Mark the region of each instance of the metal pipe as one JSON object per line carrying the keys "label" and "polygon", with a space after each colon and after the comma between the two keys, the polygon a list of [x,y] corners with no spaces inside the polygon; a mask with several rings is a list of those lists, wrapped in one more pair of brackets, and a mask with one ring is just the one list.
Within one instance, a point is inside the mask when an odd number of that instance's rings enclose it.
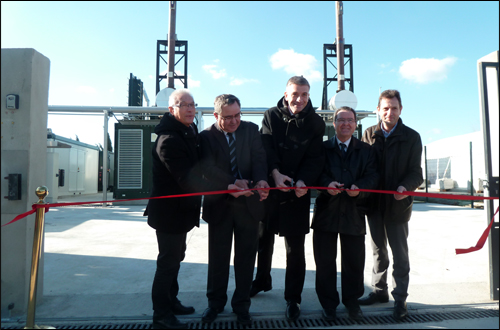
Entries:
{"label": "metal pipe", "polygon": [[108,154],[108,126],[109,112],[106,110],[104,110],[104,135],[103,152],[103,156],[102,167],[103,165],[102,174],[102,180],[103,198],[103,202],[102,207],[107,207],[107,203],[108,173],[108,166],[107,162]]}
{"label": "metal pipe", "polygon": [[336,40],[337,54],[338,86],[338,91],[345,90],[344,73],[344,48],[343,27],[343,5],[342,1],[336,1],[336,13],[337,21],[336,19],[337,36]]}
{"label": "metal pipe", "polygon": [[[471,196],[474,196],[473,181],[473,165],[472,146],[472,141],[470,141],[470,192]],[[475,201],[471,200],[471,208],[474,208],[474,202]]]}
{"label": "metal pipe", "polygon": [[[41,248],[43,239],[44,225],[44,220],[45,208],[36,208],[36,218],[34,235],[31,267],[29,289],[28,306],[26,328],[35,328],[35,323],[36,295],[39,261],[41,255]],[[48,194],[48,189],[44,186],[36,188],[36,194],[40,200],[33,205],[47,204],[43,200]]]}
{"label": "metal pipe", "polygon": [[[425,189],[427,195],[428,193],[428,176],[427,159],[427,150],[426,146],[424,146],[424,150],[425,166]],[[429,201],[428,196],[426,196],[426,203],[430,202]]]}
{"label": "metal pipe", "polygon": [[169,21],[168,44],[168,61],[167,63],[168,81],[167,88],[174,88],[174,79],[175,57],[175,53],[176,33],[175,29],[176,21],[176,1],[170,1],[169,12]]}

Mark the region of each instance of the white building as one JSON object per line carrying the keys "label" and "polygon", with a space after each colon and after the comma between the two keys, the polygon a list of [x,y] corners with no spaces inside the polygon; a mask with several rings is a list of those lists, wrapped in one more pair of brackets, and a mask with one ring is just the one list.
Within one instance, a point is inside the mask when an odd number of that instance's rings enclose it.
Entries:
{"label": "white building", "polygon": [[[448,178],[452,180],[454,188],[470,189],[471,169],[470,171],[471,159],[470,145],[472,141],[472,168],[473,182],[475,191],[482,191],[482,181],[485,177],[484,143],[482,133],[480,131],[476,132],[447,138],[432,142],[426,145],[427,153],[427,174],[430,184],[439,189],[438,179]],[[422,156],[422,166],[424,178],[425,178],[425,150]]]}
{"label": "white building", "polygon": [[98,192],[98,179],[99,147],[91,145],[59,136],[52,133],[50,128],[47,133],[47,175],[46,177],[49,194],[46,199],[47,203],[56,202],[59,196],[66,196],[80,194],[93,194]]}

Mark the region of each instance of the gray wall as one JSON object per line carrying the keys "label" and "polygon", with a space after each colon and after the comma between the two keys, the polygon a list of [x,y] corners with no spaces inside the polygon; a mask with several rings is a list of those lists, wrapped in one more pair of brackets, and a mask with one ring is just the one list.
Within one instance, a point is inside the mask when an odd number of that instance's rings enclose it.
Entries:
{"label": "gray wall", "polygon": [[[50,63],[49,59],[33,49],[1,49],[1,92],[0,96],[1,118],[1,224],[5,224],[21,213],[31,210],[31,205],[39,200],[34,193],[38,186],[45,185],[46,167],[46,148],[48,99]],[[28,217],[1,229],[1,307],[3,311],[11,303],[15,304],[13,313],[24,313],[27,309],[27,305],[35,215]],[[22,200],[11,201],[2,197],[8,195],[8,181],[3,178],[13,173],[20,173],[22,177]],[[18,94],[20,99],[18,110],[6,110],[6,98],[7,94]],[[43,256],[39,271],[37,296],[39,301],[42,296],[43,284]]]}

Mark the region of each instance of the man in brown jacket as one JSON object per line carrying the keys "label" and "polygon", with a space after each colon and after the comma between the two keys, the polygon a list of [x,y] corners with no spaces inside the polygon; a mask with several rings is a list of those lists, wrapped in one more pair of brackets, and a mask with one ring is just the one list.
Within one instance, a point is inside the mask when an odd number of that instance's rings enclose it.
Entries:
{"label": "man in brown jacket", "polygon": [[[413,201],[413,197],[402,194],[373,194],[370,208],[367,214],[372,240],[374,262],[372,280],[373,291],[366,297],[359,299],[360,305],[368,305],[389,301],[387,281],[387,272],[389,264],[389,257],[387,247],[387,240],[392,250],[393,260],[393,289],[391,293],[395,300],[393,316],[397,320],[403,320],[408,314],[406,303],[408,292],[410,270],[407,239],[408,235],[408,222],[411,216]],[[421,164],[422,144],[420,136],[416,131],[404,125],[400,118],[402,107],[400,93],[396,90],[386,90],[380,95],[377,109],[381,120],[377,125],[368,128],[364,133],[362,140],[373,146],[376,154],[380,177],[379,189],[395,191],[402,193],[416,190],[423,181]]]}

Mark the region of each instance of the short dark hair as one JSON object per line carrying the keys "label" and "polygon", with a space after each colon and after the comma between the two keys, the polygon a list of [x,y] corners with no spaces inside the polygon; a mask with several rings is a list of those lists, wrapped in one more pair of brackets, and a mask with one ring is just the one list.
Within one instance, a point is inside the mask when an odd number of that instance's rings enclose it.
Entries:
{"label": "short dark hair", "polygon": [[343,106],[341,107],[335,111],[334,116],[334,122],[336,121],[338,113],[341,111],[351,111],[354,115],[355,122],[357,117],[356,112],[354,109],[347,106]]}
{"label": "short dark hair", "polygon": [[400,94],[398,90],[385,90],[380,94],[378,103],[378,107],[380,107],[380,103],[383,98],[389,99],[396,98],[398,101],[401,108],[402,105],[401,98]]}
{"label": "short dark hair", "polygon": [[310,85],[308,81],[302,76],[292,76],[288,81],[286,85],[287,86],[294,84],[297,85],[305,85],[309,87],[310,90]]}
{"label": "short dark hair", "polygon": [[241,104],[239,99],[235,96],[231,94],[223,94],[218,96],[217,96],[214,102],[214,112],[220,115],[222,111],[222,107],[225,106],[231,105],[236,102],[241,109]]}

